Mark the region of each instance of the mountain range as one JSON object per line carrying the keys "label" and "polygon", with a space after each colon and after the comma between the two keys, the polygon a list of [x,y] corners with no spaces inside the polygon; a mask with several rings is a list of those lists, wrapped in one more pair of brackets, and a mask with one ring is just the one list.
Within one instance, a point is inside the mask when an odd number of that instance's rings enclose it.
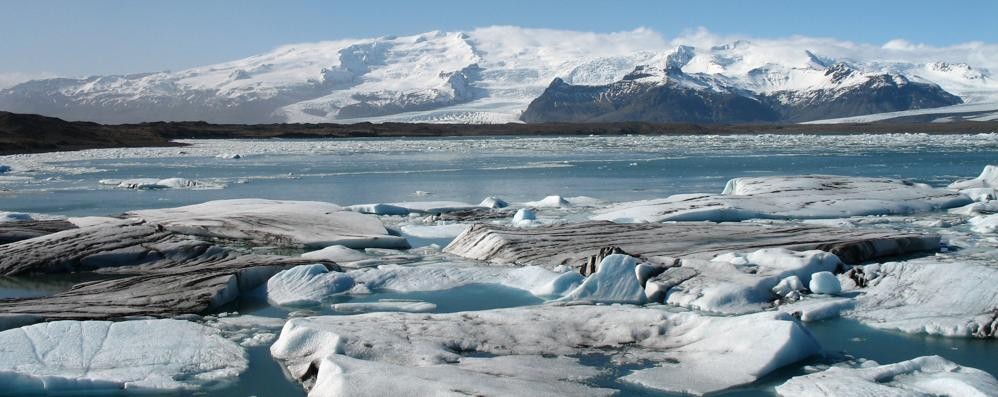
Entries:
{"label": "mountain range", "polygon": [[[998,84],[989,73],[991,59],[978,55],[991,49],[965,47],[934,50],[892,42],[880,47],[813,38],[730,40],[702,34],[669,41],[648,28],[609,34],[491,26],[466,32],[430,32],[416,35],[287,45],[266,53],[234,61],[180,71],[33,80],[0,90],[0,110],[106,123],[195,120],[222,123],[302,123],[384,121],[435,123],[573,122],[615,122],[620,121],[726,123],[763,122],[799,122],[998,101]],[[985,66],[971,64],[979,59]]]}

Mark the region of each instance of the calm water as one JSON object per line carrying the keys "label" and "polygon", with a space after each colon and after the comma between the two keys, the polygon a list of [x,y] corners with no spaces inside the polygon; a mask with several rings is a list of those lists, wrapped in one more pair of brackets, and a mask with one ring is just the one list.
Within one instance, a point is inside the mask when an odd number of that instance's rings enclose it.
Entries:
{"label": "calm water", "polygon": [[[536,200],[555,193],[566,197],[582,195],[613,201],[644,199],[691,192],[720,192],[727,180],[733,177],[812,173],[903,178],[943,186],[954,180],[976,176],[985,165],[998,163],[998,135],[942,137],[895,135],[877,136],[625,137],[507,138],[469,139],[385,139],[273,141],[195,141],[187,148],[109,150],[34,156],[0,157],[0,164],[13,164],[16,171],[0,177],[0,210],[70,215],[108,215],[134,209],[176,206],[218,199],[251,197],[327,201],[342,204],[427,200],[455,200],[475,203],[490,194],[514,202]],[[771,395],[773,387],[802,372],[803,365],[833,362],[847,355],[887,363],[933,354],[998,375],[998,344],[988,341],[917,336],[873,329],[850,320],[836,319],[807,325],[825,348],[827,355],[772,374],[754,384],[722,393],[727,396]],[[540,300],[524,292],[490,285],[475,285],[444,291],[412,293],[377,293],[352,299],[359,302],[381,299],[415,299],[437,303],[437,313],[539,304]],[[286,377],[265,346],[248,348],[251,368],[234,383],[203,394],[229,396],[303,396],[302,389]],[[223,189],[132,191],[101,186],[100,179],[155,178],[182,177],[226,185]],[[64,290],[77,280],[0,279],[0,297],[45,295]],[[224,309],[265,316],[285,317],[289,312],[249,299]],[[615,375],[594,380],[593,385],[620,388],[626,396],[660,395],[617,383]],[[243,160],[224,160],[213,157],[220,153],[241,153]],[[604,357],[583,357],[585,364],[607,366]],[[615,368],[617,377],[635,368]]]}
{"label": "calm water", "polygon": [[[252,154],[271,143],[264,141],[198,141],[181,156],[177,148],[131,152],[124,150],[83,152],[89,155],[61,154],[48,163],[32,172],[15,172],[8,175],[32,178],[28,180],[0,181],[0,210],[81,215],[109,215],[132,209],[176,206],[218,199],[251,197],[327,201],[341,204],[425,200],[456,200],[476,203],[490,194],[512,201],[531,201],[555,193],[566,197],[584,195],[614,201],[622,201],[661,197],[676,193],[719,192],[732,177],[815,173],[903,178],[939,185],[978,174],[985,164],[998,162],[998,136],[967,136],[946,141],[924,136],[902,136],[888,143],[854,136],[811,137],[799,143],[800,137],[772,136],[766,139],[751,137],[717,137],[718,142],[679,137],[601,138],[573,137],[559,140],[522,138],[489,139],[486,145],[470,139],[278,141],[281,150]],[[224,189],[131,191],[98,185],[100,179],[141,178],[183,177],[226,184]],[[242,160],[223,160],[212,157],[216,151],[250,151]],[[17,164],[18,158],[0,157],[0,163]],[[414,195],[418,191],[432,193],[424,196]]]}

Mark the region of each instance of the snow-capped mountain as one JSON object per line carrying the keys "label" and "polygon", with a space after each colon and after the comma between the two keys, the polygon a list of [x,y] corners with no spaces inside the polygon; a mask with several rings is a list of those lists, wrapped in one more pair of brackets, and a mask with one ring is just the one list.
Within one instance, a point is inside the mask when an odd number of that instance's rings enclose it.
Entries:
{"label": "snow-capped mountain", "polygon": [[[48,115],[69,119],[117,123],[166,120],[200,120],[231,123],[396,121],[419,122],[498,122],[609,119],[713,121],[726,118],[694,117],[693,113],[756,114],[748,119],[801,121],[998,99],[998,86],[987,69],[970,65],[982,49],[943,49],[931,54],[939,58],[927,58],[924,48],[909,51],[892,47],[874,51],[870,47],[821,39],[800,41],[740,40],[712,43],[699,37],[669,41],[649,29],[607,34],[492,26],[467,32],[432,32],[416,35],[290,45],[237,61],[173,72],[34,80],[0,91],[0,110]],[[555,101],[580,117],[566,118],[542,106],[556,92],[564,95]],[[604,117],[607,110],[626,102],[628,109],[613,117]],[[675,110],[677,105],[693,101],[700,110]],[[647,116],[664,110],[676,114],[664,119]],[[567,92],[581,93],[567,103]]]}

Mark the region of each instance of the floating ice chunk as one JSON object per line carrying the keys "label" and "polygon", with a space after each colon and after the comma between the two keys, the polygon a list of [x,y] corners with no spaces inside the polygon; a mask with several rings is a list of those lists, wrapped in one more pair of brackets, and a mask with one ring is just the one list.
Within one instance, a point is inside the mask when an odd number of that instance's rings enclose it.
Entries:
{"label": "floating ice chunk", "polygon": [[863,281],[868,287],[857,290],[864,293],[857,297],[856,309],[845,314],[873,327],[899,330],[905,332],[964,337],[968,336],[987,337],[998,337],[998,322],[995,318],[994,310],[998,305],[998,268],[992,267],[990,263],[956,262],[940,262],[929,258],[908,261],[869,265],[857,268],[847,274]]}
{"label": "floating ice chunk", "polygon": [[548,196],[541,200],[523,203],[523,205],[527,207],[544,208],[553,208],[568,207],[572,205],[569,202],[569,201],[560,196],[556,195],[551,195],[553,196]]}
{"label": "floating ice chunk", "polygon": [[353,277],[346,273],[330,272],[324,265],[318,264],[298,266],[279,272],[267,281],[266,290],[267,300],[273,304],[280,305],[302,305],[319,304],[324,297],[350,290],[355,285]]}
{"label": "floating ice chunk", "polygon": [[513,218],[513,222],[517,222],[530,221],[536,220],[536,213],[534,210],[527,208],[521,208],[515,213]]}
{"label": "floating ice chunk", "polygon": [[357,283],[361,283],[373,290],[387,290],[400,292],[435,291],[455,288],[471,284],[499,284],[512,288],[524,290],[541,297],[559,295],[576,284],[581,276],[577,278],[536,266],[517,267],[471,266],[449,263],[416,266],[405,266],[387,265],[376,268],[356,270],[350,272]]}
{"label": "floating ice chunk", "polygon": [[[353,316],[331,316],[291,319],[285,326],[270,353],[284,364],[292,376],[314,385],[310,391],[311,396],[338,395],[379,395],[398,390],[447,394],[456,387],[471,394],[502,395],[515,391],[530,395],[590,394],[592,390],[582,384],[598,374],[569,357],[592,354],[609,355],[614,362],[626,364],[648,360],[654,362],[678,362],[636,372],[623,380],[650,388],[705,393],[751,382],[779,368],[817,353],[820,347],[806,330],[785,313],[764,313],[739,317],[708,317],[689,312],[676,313],[658,308],[583,305],[579,306],[543,305],[519,308],[440,314],[376,313]],[[460,352],[477,353],[485,357],[468,357]]]}
{"label": "floating ice chunk", "polygon": [[948,188],[956,190],[976,188],[998,188],[998,166],[994,165],[986,165],[979,176],[973,179],[957,181],[950,184]]}
{"label": "floating ice chunk", "polygon": [[234,316],[222,316],[218,317],[206,316],[205,325],[219,330],[222,336],[244,347],[264,346],[273,342],[286,321],[284,318],[276,318],[251,315],[238,315]]}
{"label": "floating ice chunk", "polygon": [[809,288],[812,293],[834,295],[841,292],[841,285],[837,277],[832,273],[828,271],[823,271],[812,274],[809,284]]}
{"label": "floating ice chunk", "polygon": [[980,215],[969,219],[968,222],[971,226],[972,230],[978,233],[987,234],[994,234],[998,229],[998,214],[992,214],[990,215]]}
{"label": "floating ice chunk", "polygon": [[421,238],[431,239],[440,238],[455,238],[466,230],[470,226],[466,224],[446,224],[442,225],[405,225],[400,228],[405,235]]}
{"label": "floating ice chunk", "polygon": [[954,214],[973,216],[977,215],[998,213],[998,201],[990,201],[986,202],[977,202],[960,207],[951,209],[947,212]]}
{"label": "floating ice chunk", "polygon": [[338,263],[346,263],[372,259],[372,257],[360,251],[346,247],[342,245],[332,245],[316,251],[307,252],[301,255],[302,258],[310,260],[326,260]]}
{"label": "floating ice chunk", "polygon": [[816,373],[795,377],[775,388],[781,396],[934,396],[998,396],[998,380],[986,372],[977,369],[961,366],[938,356],[925,356],[906,361],[872,367],[853,368],[835,367]]}
{"label": "floating ice chunk", "polygon": [[269,244],[281,246],[304,246],[310,248],[320,248],[332,245],[342,245],[352,248],[410,248],[404,238],[389,235],[382,223],[375,217],[348,211],[334,204],[308,201],[287,201],[256,199],[237,199],[213,201],[183,207],[132,211],[125,214],[130,217],[139,218],[186,234],[217,238],[245,240],[260,244]]}
{"label": "floating ice chunk", "polygon": [[127,179],[123,180],[107,179],[100,180],[99,183],[103,185],[113,185],[117,188],[139,190],[172,189],[215,189],[224,187],[224,185],[219,184],[196,181],[184,178],[168,178],[164,179],[148,178],[138,178],[134,179]]}
{"label": "floating ice chunk", "polygon": [[806,289],[803,283],[799,277],[795,275],[792,275],[781,280],[776,286],[772,288],[773,293],[782,297],[794,291],[802,291]]}
{"label": "floating ice chunk", "polygon": [[951,190],[934,188],[927,185],[892,179],[816,175],[803,176],[740,178],[730,180],[722,194],[682,194],[660,199],[622,203],[596,212],[592,219],[625,222],[697,221],[741,221],[751,219],[809,219],[840,218],[853,216],[903,214],[944,209],[968,204],[973,201],[968,197]]}
{"label": "floating ice chunk", "polygon": [[822,320],[839,317],[841,313],[855,308],[856,301],[851,298],[808,298],[778,307],[780,311],[790,314],[806,322]]}
{"label": "floating ice chunk", "polygon": [[163,319],[119,322],[95,321],[59,321],[32,325],[0,332],[0,380],[5,392],[28,394],[102,393],[149,389],[160,390],[193,389],[235,378],[249,366],[246,355],[238,345],[224,338],[214,329],[186,321]]}
{"label": "floating ice chunk", "polygon": [[485,198],[479,205],[481,207],[495,209],[504,208],[508,207],[509,204],[505,201],[499,198],[490,196]]}
{"label": "floating ice chunk", "polygon": [[376,302],[351,302],[334,304],[332,307],[336,312],[349,313],[384,312],[398,312],[421,313],[431,312],[437,309],[437,305],[429,302],[417,301],[393,300],[380,300]]}
{"label": "floating ice chunk", "polygon": [[979,202],[984,202],[998,199],[998,190],[991,188],[973,188],[969,189],[963,189],[959,191],[972,199]]}
{"label": "floating ice chunk", "polygon": [[214,157],[221,159],[239,159],[243,158],[243,155],[235,153],[222,153],[217,155]]}
{"label": "floating ice chunk", "polygon": [[9,222],[17,222],[28,221],[35,220],[31,214],[19,212],[14,212],[0,211],[0,223]]}
{"label": "floating ice chunk", "polygon": [[464,210],[482,208],[479,206],[463,202],[447,201],[427,201],[425,202],[410,202],[388,203],[380,203],[352,205],[344,208],[349,210],[367,214],[384,215],[394,215],[403,216],[411,213],[422,214],[437,214]]}
{"label": "floating ice chunk", "polygon": [[665,303],[707,311],[734,314],[747,313],[762,310],[778,297],[773,290],[780,282],[789,277],[796,276],[803,282],[809,282],[812,273],[834,270],[840,263],[838,257],[830,253],[817,250],[798,252],[780,248],[758,250],[748,254],[736,253],[721,255],[710,261],[691,259],[682,260],[682,268],[692,269],[693,273],[668,290]]}
{"label": "floating ice chunk", "polygon": [[646,302],[645,292],[637,276],[636,268],[639,264],[636,258],[621,254],[613,254],[604,258],[598,266],[596,273],[589,276],[574,290],[565,295],[561,301],[587,301],[595,303],[623,303],[642,304]]}

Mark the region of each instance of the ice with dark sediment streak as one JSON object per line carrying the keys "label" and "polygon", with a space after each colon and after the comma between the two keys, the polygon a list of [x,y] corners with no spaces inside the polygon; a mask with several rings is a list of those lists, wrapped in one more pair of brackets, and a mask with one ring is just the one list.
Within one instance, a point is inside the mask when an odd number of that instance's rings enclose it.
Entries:
{"label": "ice with dark sediment streak", "polygon": [[[848,290],[858,292],[854,309],[845,314],[873,327],[898,330],[904,332],[959,337],[998,337],[998,269],[986,262],[968,261],[943,261],[929,258],[867,265],[859,267],[840,277]],[[857,284],[866,284],[861,289]]]}
{"label": "ice with dark sediment streak", "polygon": [[[529,307],[441,314],[375,313],[352,316],[331,316],[290,319],[270,351],[297,380],[304,381],[311,397],[340,395],[371,396],[402,390],[421,395],[463,393],[477,395],[608,395],[612,391],[588,386],[586,381],[598,375],[594,369],[581,364],[576,357],[589,354],[606,355],[620,364],[654,361],[655,366],[633,372],[620,380],[642,387],[664,391],[703,394],[751,382],[783,366],[795,363],[819,351],[819,346],[810,333],[786,314],[770,312],[738,317],[711,317],[688,312],[671,312],[661,307],[583,305],[579,306],[542,305]],[[543,367],[551,370],[524,371],[528,368]]]}
{"label": "ice with dark sediment streak", "polygon": [[389,235],[387,230],[376,217],[353,212],[331,203],[308,201],[293,201],[254,199],[234,199],[207,202],[183,207],[132,211],[125,213],[127,217],[137,218],[160,225],[169,230],[191,235],[217,238],[241,240],[257,244],[295,245],[318,248],[333,245],[342,245],[352,248],[408,248],[408,243],[402,238]]}
{"label": "ice with dark sediment streak", "polygon": [[821,175],[761,177],[736,178],[729,181],[721,194],[680,194],[665,198],[622,203],[597,212],[592,219],[625,222],[700,221],[734,222],[751,219],[807,219],[840,218],[853,216],[907,214],[944,209],[965,205],[973,202],[969,197],[956,191],[936,188],[927,185],[894,179]]}

